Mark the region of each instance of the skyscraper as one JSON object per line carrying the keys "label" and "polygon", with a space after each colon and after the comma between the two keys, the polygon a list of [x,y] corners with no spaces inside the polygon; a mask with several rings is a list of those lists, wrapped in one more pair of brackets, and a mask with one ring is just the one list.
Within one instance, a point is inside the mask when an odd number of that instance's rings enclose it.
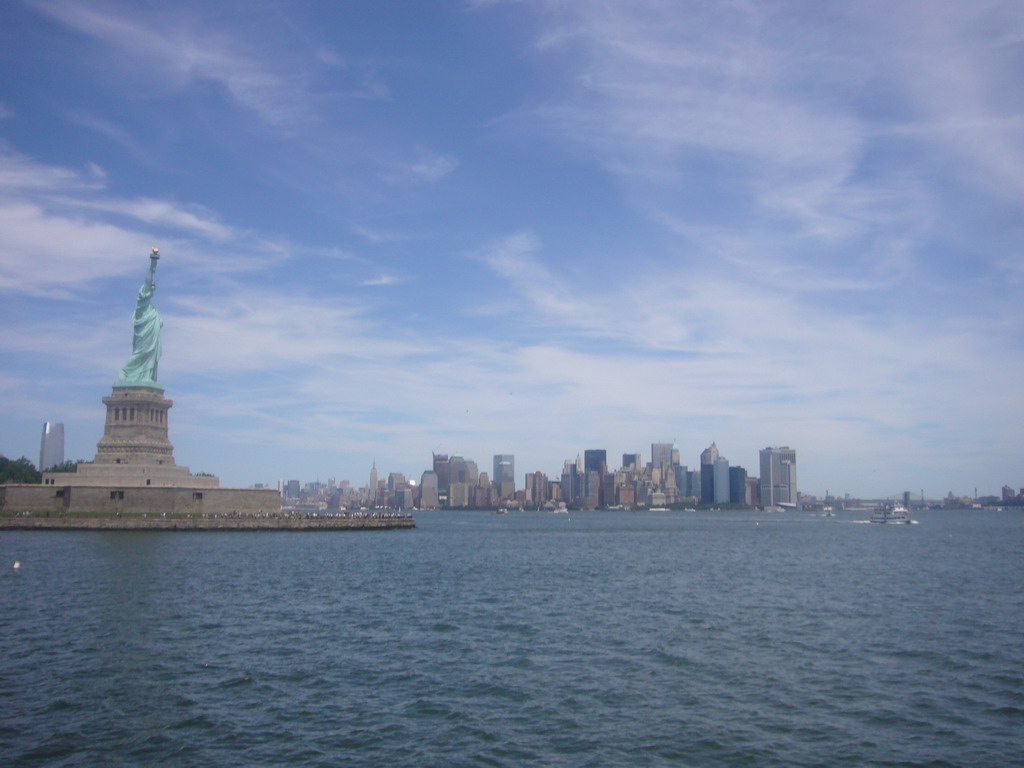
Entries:
{"label": "skyscraper", "polygon": [[713,496],[715,504],[728,504],[730,501],[730,468],[728,460],[724,457],[720,456],[714,460],[712,467],[713,485]]}
{"label": "skyscraper", "polygon": [[426,470],[421,474],[420,493],[421,493],[420,504],[421,508],[428,509],[436,509],[440,504],[438,492],[438,482],[436,473],[431,470]]}
{"label": "skyscraper", "polygon": [[760,451],[760,481],[761,503],[766,506],[794,506],[797,502],[797,471],[795,449],[785,447],[767,447]]}
{"label": "skyscraper", "polygon": [[577,461],[568,460],[564,461],[563,471],[561,476],[562,498],[568,505],[573,506],[579,505],[584,497],[582,463],[577,456]]}
{"label": "skyscraper", "polygon": [[64,427],[63,423],[46,422],[43,427],[40,451],[39,471],[42,472],[64,462]]}
{"label": "skyscraper", "polygon": [[446,454],[433,453],[433,470],[437,476],[438,484],[438,491],[441,498],[446,498],[449,490],[449,456]]}
{"label": "skyscraper", "polygon": [[607,452],[603,449],[589,449],[584,451],[584,471],[587,473],[594,471],[602,475],[607,471]]}
{"label": "skyscraper", "polygon": [[641,454],[637,453],[624,453],[622,459],[622,469],[627,470],[641,470]]}
{"label": "skyscraper", "polygon": [[467,483],[466,474],[465,459],[460,455],[452,454],[448,463],[448,475],[449,485],[453,483]]}
{"label": "skyscraper", "polygon": [[584,451],[584,490],[587,508],[596,508],[605,505],[602,493],[602,480],[607,471],[607,453],[605,449],[589,449]]}
{"label": "skyscraper", "polygon": [[747,487],[747,473],[744,467],[738,466],[730,466],[729,471],[729,485],[730,489],[729,494],[731,502],[737,504],[750,504],[751,502],[748,496]]}
{"label": "skyscraper", "polygon": [[713,467],[715,462],[719,457],[719,452],[714,442],[700,454],[700,462],[701,468],[700,472],[701,490],[700,497],[701,503],[708,504],[714,503],[715,500]]}
{"label": "skyscraper", "polygon": [[673,464],[673,444],[669,443],[653,443],[651,447],[651,457],[652,469],[664,471]]}
{"label": "skyscraper", "polygon": [[500,499],[506,499],[515,495],[515,482],[514,455],[508,454],[498,454],[493,456],[493,482],[494,486],[497,490]]}

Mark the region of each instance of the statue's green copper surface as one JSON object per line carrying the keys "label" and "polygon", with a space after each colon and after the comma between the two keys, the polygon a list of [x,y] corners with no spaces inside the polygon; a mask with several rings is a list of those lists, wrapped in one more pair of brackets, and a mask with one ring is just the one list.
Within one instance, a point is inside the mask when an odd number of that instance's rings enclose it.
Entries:
{"label": "statue's green copper surface", "polygon": [[140,288],[133,318],[133,348],[131,356],[123,368],[115,386],[159,386],[157,382],[157,373],[158,363],[162,352],[160,334],[163,322],[157,310],[153,307],[151,299],[156,287],[154,276],[159,256],[159,251],[155,247],[150,256],[150,266],[145,282]]}

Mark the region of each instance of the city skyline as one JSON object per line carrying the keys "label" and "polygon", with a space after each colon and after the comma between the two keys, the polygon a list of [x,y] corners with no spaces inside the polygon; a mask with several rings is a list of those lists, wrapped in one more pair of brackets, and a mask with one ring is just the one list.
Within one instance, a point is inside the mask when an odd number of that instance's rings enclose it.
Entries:
{"label": "city skyline", "polygon": [[[649,461],[643,461],[643,451],[623,452],[618,466],[608,461],[608,449],[582,449],[563,460],[563,471],[571,464],[578,465],[581,477],[590,471],[614,474],[634,468],[649,473],[653,469],[665,471],[671,467],[689,469],[694,483],[690,493],[681,491],[680,496],[692,496],[701,504],[736,504],[736,483],[752,482],[762,503],[771,506],[796,504],[800,496],[814,499],[837,498],[895,499],[909,493],[930,499],[996,497],[1015,487],[1015,479],[995,490],[976,486],[963,494],[952,490],[925,493],[923,488],[876,494],[860,494],[844,488],[806,489],[797,484],[796,451],[788,446],[769,446],[757,450],[757,461],[748,464],[760,469],[760,477],[750,473],[745,465],[729,461],[713,442],[694,457],[691,465],[675,443],[650,443]],[[351,477],[335,472],[327,472],[321,481],[319,471],[313,481],[280,476],[275,480],[264,478],[249,483],[250,487],[277,487],[285,497],[296,495],[301,488],[338,483],[369,492],[368,502],[377,502],[377,481],[386,489],[396,480],[417,487],[423,474],[433,474],[435,484],[439,474],[449,473],[471,486],[479,482],[495,488],[494,497],[479,506],[490,506],[528,487],[534,476],[544,475],[549,482],[559,483],[559,472],[538,467],[521,472],[524,482],[515,481],[515,454],[496,454],[492,456],[493,476],[480,471],[476,459],[458,453],[444,454],[434,452],[432,466],[411,473],[392,471],[379,472],[376,460],[372,460],[367,485],[361,485],[358,473]],[[63,425],[47,422],[43,426],[40,457],[49,445],[63,447]],[[501,494],[499,477],[509,477],[513,488]],[[511,474],[502,475],[498,470],[501,464],[511,465]],[[447,494],[447,486],[442,484],[441,495]],[[56,431],[56,440],[50,438],[51,431]]]}
{"label": "city skyline", "polygon": [[1019,222],[1024,218],[1024,91],[1018,67],[1023,9],[1005,3],[864,3],[705,6],[691,2],[556,3],[545,0],[354,4],[183,2],[163,7],[116,0],[20,0],[0,6],[0,349],[0,454],[37,458],[41,423],[64,423],[66,459],[91,458],[101,435],[102,402],[131,348],[125,324],[151,247],[162,254],[154,302],[165,320],[160,382],[176,405],[170,438],[182,461],[235,487],[299,476],[366,478],[370,465],[417,479],[432,451],[476,457],[491,475],[490,456],[514,454],[517,485],[528,471],[555,473],[567,457],[599,445],[611,457],[674,442],[690,465],[711,442],[754,475],[763,446],[790,445],[800,451],[800,490],[877,497],[924,489],[927,495],[990,493],[1021,482],[1023,405],[1016,383],[1024,373],[1024,268]]}

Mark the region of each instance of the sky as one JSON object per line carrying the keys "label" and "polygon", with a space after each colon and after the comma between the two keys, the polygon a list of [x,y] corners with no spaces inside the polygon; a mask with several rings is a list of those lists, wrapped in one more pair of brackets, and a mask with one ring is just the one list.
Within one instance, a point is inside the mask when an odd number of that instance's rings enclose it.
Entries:
{"label": "sky", "polygon": [[37,460],[43,422],[64,422],[67,459],[92,459],[102,432],[105,397],[131,352],[131,315],[152,247],[161,249],[154,303],[164,320],[159,382],[174,404],[168,419],[177,462],[234,486],[334,477],[365,485],[372,465],[418,480],[435,452],[464,455],[490,473],[493,454],[513,453],[519,487],[527,471],[559,476],[563,462],[593,447],[650,458],[651,442],[674,442],[691,468],[713,440],[726,458],[758,475],[758,449],[781,444],[797,449],[800,491],[861,496],[988,494],[1024,479],[1024,4],[983,0],[729,2],[554,0],[177,2],[9,0],[0,11],[0,454]]}

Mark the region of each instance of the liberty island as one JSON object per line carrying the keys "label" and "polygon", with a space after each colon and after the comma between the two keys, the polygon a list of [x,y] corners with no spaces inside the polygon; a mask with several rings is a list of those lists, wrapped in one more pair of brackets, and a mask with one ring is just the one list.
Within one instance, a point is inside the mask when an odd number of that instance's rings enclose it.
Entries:
{"label": "liberty island", "polygon": [[160,256],[157,248],[152,249],[147,275],[138,293],[133,318],[132,351],[109,395],[101,399],[106,407],[105,428],[92,463],[80,463],[74,472],[43,472],[42,484],[9,484],[0,486],[0,528],[69,529],[305,530],[416,527],[412,516],[373,513],[361,516],[294,515],[282,512],[280,494],[269,488],[221,488],[219,478],[207,474],[193,475],[188,467],[177,465],[168,432],[169,412],[173,404],[158,381],[158,364],[162,354],[161,331],[164,323],[152,300],[156,289],[155,273]]}

